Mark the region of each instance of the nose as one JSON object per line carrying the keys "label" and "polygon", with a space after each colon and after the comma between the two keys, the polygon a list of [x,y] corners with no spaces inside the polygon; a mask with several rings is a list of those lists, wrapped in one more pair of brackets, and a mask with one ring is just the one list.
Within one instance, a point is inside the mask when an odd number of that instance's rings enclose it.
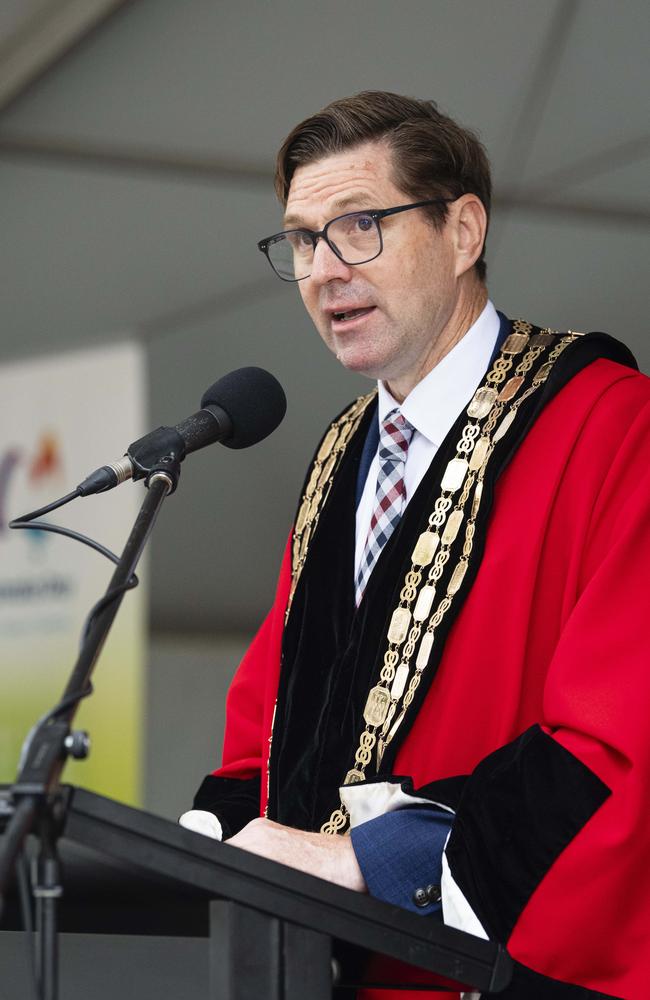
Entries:
{"label": "nose", "polygon": [[351,267],[340,260],[323,238],[317,242],[314,254],[310,278],[319,285],[323,285],[333,280],[349,281],[351,276]]}

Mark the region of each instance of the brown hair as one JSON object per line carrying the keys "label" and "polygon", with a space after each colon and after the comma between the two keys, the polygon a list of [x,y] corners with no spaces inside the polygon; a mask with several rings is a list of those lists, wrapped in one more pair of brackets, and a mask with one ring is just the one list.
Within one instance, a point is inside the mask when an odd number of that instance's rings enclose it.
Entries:
{"label": "brown hair", "polygon": [[[467,193],[474,193],[483,203],[489,219],[491,196],[490,166],[485,149],[474,132],[461,126],[438,110],[435,103],[381,91],[365,91],[352,97],[337,100],[297,125],[286,138],[278,153],[275,176],[275,190],[280,201],[285,205],[294,171],[300,166],[367,141],[386,140],[393,154],[394,183],[415,201],[450,197],[455,198]],[[447,217],[447,204],[429,206],[426,210],[436,228],[441,228]],[[485,243],[475,265],[478,277],[484,282],[486,273]]]}

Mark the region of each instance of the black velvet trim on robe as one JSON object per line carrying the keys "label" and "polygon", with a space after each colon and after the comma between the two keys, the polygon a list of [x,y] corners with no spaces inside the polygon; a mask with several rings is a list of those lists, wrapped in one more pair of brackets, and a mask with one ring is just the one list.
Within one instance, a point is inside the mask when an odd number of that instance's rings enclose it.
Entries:
{"label": "black velvet trim on robe", "polygon": [[[518,918],[534,891],[554,862],[610,794],[608,787],[577,758],[537,726],[533,726],[515,740],[484,758],[466,781],[445,852],[452,876],[491,939],[507,941]],[[427,795],[439,801],[434,783],[427,787]]]}
{"label": "black velvet trim on robe", "polygon": [[251,820],[259,816],[260,803],[261,780],[259,775],[248,779],[239,779],[219,777],[214,775],[208,775],[204,779],[194,798],[193,808],[214,813],[221,823],[224,840],[234,835]]}
{"label": "black velvet trim on robe", "polygon": [[[446,464],[456,455],[456,445],[467,417],[463,411],[448,434],[375,565],[359,609],[355,609],[353,587],[355,532],[355,483],[363,445],[371,421],[376,419],[376,407],[370,406],[348,446],[323,509],[294,598],[285,633],[271,759],[269,817],[301,829],[317,830],[338,804],[338,790],[353,759],[363,725],[363,709],[370,687],[377,683],[389,618],[396,606],[415,538],[425,528]],[[438,631],[435,650],[399,733],[384,753],[380,774],[390,774],[397,750],[409,731],[435,677],[444,644],[480,566],[495,483],[541,410],[575,374],[597,358],[605,357],[632,368],[637,365],[627,348],[603,333],[582,336],[565,349],[544,385],[521,406],[517,429],[496,445],[484,486],[472,557],[462,586]],[[462,532],[452,549],[447,571],[453,567],[463,543]]]}

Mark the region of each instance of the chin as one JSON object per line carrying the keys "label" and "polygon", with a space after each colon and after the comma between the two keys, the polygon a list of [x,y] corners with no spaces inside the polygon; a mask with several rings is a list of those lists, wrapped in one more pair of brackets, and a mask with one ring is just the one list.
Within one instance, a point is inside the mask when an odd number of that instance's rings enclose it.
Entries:
{"label": "chin", "polygon": [[381,363],[375,359],[371,359],[366,356],[355,355],[353,352],[335,351],[336,358],[343,367],[347,370],[364,376],[370,379],[376,380],[384,377],[382,373],[383,369]]}
{"label": "chin", "polygon": [[335,352],[338,361],[348,370],[364,376],[375,381],[379,380],[388,381],[396,376],[398,367],[393,359],[378,355],[371,351],[358,351],[341,349]]}

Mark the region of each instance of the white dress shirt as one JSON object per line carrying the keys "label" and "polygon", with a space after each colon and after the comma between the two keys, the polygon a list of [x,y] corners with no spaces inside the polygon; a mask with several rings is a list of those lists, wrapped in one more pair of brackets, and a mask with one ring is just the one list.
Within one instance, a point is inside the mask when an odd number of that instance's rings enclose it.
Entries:
{"label": "white dress shirt", "polygon": [[[417,384],[401,404],[397,403],[382,381],[378,383],[378,405],[377,418],[380,424],[390,410],[398,406],[404,416],[415,428],[408,452],[404,475],[407,504],[420,483],[437,451],[462,410],[468,404],[485,373],[496,343],[501,322],[494,306],[489,299],[483,311],[465,335],[428,375]],[[378,454],[374,454],[356,515],[355,580],[358,573],[374,507],[379,466]]]}

